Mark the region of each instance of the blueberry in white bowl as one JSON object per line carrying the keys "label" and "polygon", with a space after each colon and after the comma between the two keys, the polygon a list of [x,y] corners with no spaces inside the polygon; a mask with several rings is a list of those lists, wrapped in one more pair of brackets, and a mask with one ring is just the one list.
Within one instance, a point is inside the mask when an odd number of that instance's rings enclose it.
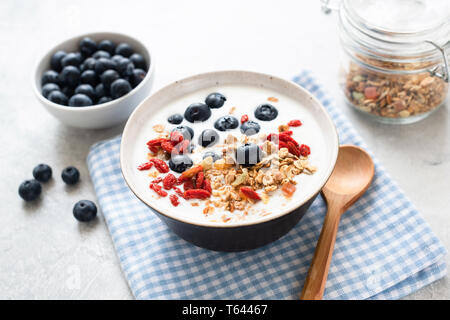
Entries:
{"label": "blueberry in white bowl", "polygon": [[[152,85],[154,64],[147,49],[143,43],[131,37],[117,33],[101,32],[103,33],[92,33],[72,38],[56,46],[43,57],[37,65],[33,83],[36,95],[44,107],[54,116],[67,125],[82,128],[106,128],[120,123],[127,119],[136,106],[147,96]],[[75,92],[77,87],[86,84],[94,88],[95,96],[91,95],[91,90],[80,93],[88,96],[91,102],[87,106],[87,99],[76,97],[69,103],[70,99],[80,92]],[[119,79],[124,81],[119,81],[112,92],[110,89],[112,83]],[[48,82],[59,86],[59,91],[54,85],[43,88]],[[102,83],[104,86],[102,90],[97,90],[97,86]],[[108,71],[103,78],[104,71]],[[135,67],[134,62],[140,67]]]}

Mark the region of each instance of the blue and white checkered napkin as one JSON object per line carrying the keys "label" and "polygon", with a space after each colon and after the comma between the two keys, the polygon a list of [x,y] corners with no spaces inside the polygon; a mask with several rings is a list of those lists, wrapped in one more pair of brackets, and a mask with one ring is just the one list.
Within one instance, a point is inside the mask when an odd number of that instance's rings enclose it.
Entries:
{"label": "blue and white checkered napkin", "polygon": [[[317,198],[307,213],[293,230],[274,243],[252,251],[236,253],[219,253],[196,247],[181,239],[170,231],[149,208],[140,202],[128,188],[122,177],[119,165],[119,152],[120,136],[94,145],[88,157],[88,164],[99,202],[110,231],[123,271],[136,298],[141,299],[297,299],[301,291],[322,225],[326,207],[321,197]],[[377,161],[376,172],[372,185],[363,197],[342,217],[325,292],[325,299],[396,299],[409,294],[446,275],[445,257],[446,251],[422,217]],[[312,92],[324,104],[337,126],[341,143],[358,145],[367,148],[349,122],[331,102],[322,89],[308,73],[304,72],[293,80]]]}

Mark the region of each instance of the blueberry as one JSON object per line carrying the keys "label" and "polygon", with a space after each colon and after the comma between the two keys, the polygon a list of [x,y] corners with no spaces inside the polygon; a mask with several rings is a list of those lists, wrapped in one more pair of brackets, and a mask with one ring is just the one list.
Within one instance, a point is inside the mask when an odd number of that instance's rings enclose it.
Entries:
{"label": "blueberry", "polygon": [[91,85],[87,84],[80,84],[75,90],[75,94],[82,94],[87,96],[93,101],[97,100],[96,99],[96,94],[94,89]]}
{"label": "blueberry", "polygon": [[221,156],[216,153],[212,151],[209,151],[204,153],[202,158],[204,159],[208,157],[212,157],[213,161],[214,162],[222,158]]}
{"label": "blueberry", "polygon": [[108,94],[108,90],[103,87],[105,86],[101,83],[95,87],[96,97],[98,99],[102,98],[103,96],[107,96]]}
{"label": "blueberry", "polygon": [[130,77],[130,81],[133,88],[139,85],[140,82],[145,78],[146,74],[146,73],[144,70],[140,69],[134,69],[133,72]]}
{"label": "blueberry", "polygon": [[90,70],[94,70],[95,68],[96,59],[89,57],[81,64],[80,69],[82,71]]}
{"label": "blueberry", "polygon": [[67,97],[71,97],[74,93],[74,88],[68,86],[64,86],[66,87],[63,87],[61,91],[66,97],[66,99],[68,99]]}
{"label": "blueberry", "polygon": [[169,116],[167,120],[169,123],[174,124],[180,124],[183,120],[183,116],[180,114],[174,114],[170,116]]}
{"label": "blueberry", "polygon": [[66,55],[66,52],[60,50],[60,51],[55,52],[52,56],[50,62],[51,68],[55,71],[60,72],[62,68],[61,61]]}
{"label": "blueberry", "polygon": [[257,122],[253,121],[247,121],[242,124],[241,123],[240,129],[241,133],[246,134],[244,135],[250,136],[256,134],[260,131],[260,126]]}
{"label": "blueberry", "polygon": [[193,129],[187,126],[181,125],[182,126],[178,126],[173,129],[172,132],[178,132],[182,134],[185,140],[192,140],[193,136],[194,138],[194,133]]}
{"label": "blueberry", "polygon": [[221,108],[224,104],[226,100],[226,97],[223,95],[219,93],[211,93],[206,97],[205,102],[210,108]]}
{"label": "blueberry", "polygon": [[116,69],[116,62],[115,64],[112,60],[105,58],[98,58],[100,59],[96,60],[94,69],[98,76],[102,74],[105,71],[109,69]]}
{"label": "blueberry", "polygon": [[110,88],[111,84],[116,80],[119,79],[119,75],[117,72],[117,71],[110,69],[111,70],[107,70],[101,74],[100,79],[102,83],[105,88]]}
{"label": "blueberry", "polygon": [[123,56],[119,55],[115,54],[117,55],[112,56],[111,60],[115,63],[118,64],[118,62],[124,58]]}
{"label": "blueberry", "polygon": [[254,113],[255,117],[260,120],[265,121],[270,121],[276,118],[278,114],[277,110],[273,105],[269,104],[262,104],[257,107]]}
{"label": "blueberry", "polygon": [[126,58],[131,56],[134,52],[130,45],[126,43],[121,43],[116,47],[115,52],[116,54],[121,55]]}
{"label": "blueberry", "polygon": [[78,85],[80,78],[80,73],[79,69],[74,66],[69,65],[69,66],[64,67],[60,75],[60,82],[70,87],[75,87]]}
{"label": "blueberry", "polygon": [[69,166],[62,171],[61,177],[63,181],[67,184],[72,185],[76,184],[79,180],[80,176],[78,169],[72,166]]}
{"label": "blueberry", "polygon": [[41,84],[42,86],[48,83],[52,83],[59,84],[59,75],[56,71],[52,70],[48,70],[44,72],[41,79]]}
{"label": "blueberry", "polygon": [[19,187],[18,192],[21,198],[26,201],[32,201],[38,198],[41,193],[42,188],[40,183],[36,180],[25,180]]}
{"label": "blueberry", "polygon": [[112,101],[112,98],[108,96],[104,96],[102,97],[98,100],[97,104],[101,104],[106,103]]}
{"label": "blueberry", "polygon": [[210,109],[206,104],[200,103],[194,103],[189,106],[186,110],[184,114],[184,118],[188,121],[193,123],[194,122],[201,122],[205,121],[210,118],[211,114],[211,110]]}
{"label": "blueberry", "polygon": [[131,91],[132,90],[131,86],[128,81],[127,81],[123,79],[116,79],[111,85],[110,91],[111,93],[111,98],[116,99],[125,95]]}
{"label": "blueberry", "polygon": [[192,167],[193,163],[192,159],[189,156],[185,155],[173,155],[169,161],[169,165],[170,169],[176,172],[180,173],[184,172],[188,168]]}
{"label": "blueberry", "polygon": [[229,115],[227,115],[221,117],[215,121],[214,126],[217,130],[222,131],[224,131],[234,129],[238,127],[239,126],[239,122],[238,119],[233,116]]}
{"label": "blueberry", "polygon": [[92,58],[97,59],[103,58],[110,59],[111,57],[111,56],[107,51],[99,50],[95,52],[92,56]]}
{"label": "blueberry", "polygon": [[98,78],[94,70],[86,70],[82,72],[80,78],[81,83],[86,84],[88,84],[94,87],[98,84]]}
{"label": "blueberry", "polygon": [[251,143],[246,143],[246,144],[239,146],[236,151],[236,162],[245,167],[253,166],[261,161],[263,157],[263,152],[258,145]]}
{"label": "blueberry", "polygon": [[78,107],[89,106],[93,105],[93,103],[92,99],[88,96],[84,94],[74,94],[69,100],[69,106]]}
{"label": "blueberry", "polygon": [[38,164],[33,170],[33,175],[35,179],[41,182],[45,182],[49,181],[52,175],[52,171],[51,167],[46,164]]}
{"label": "blueberry", "polygon": [[72,66],[79,67],[82,61],[82,58],[80,53],[76,53],[72,52],[73,53],[67,53],[61,60],[61,64],[62,68],[63,68],[70,65]]}
{"label": "blueberry", "polygon": [[147,67],[146,62],[144,58],[141,54],[135,53],[131,55],[129,59],[132,61],[135,67],[143,70],[147,70]]}
{"label": "blueberry", "polygon": [[102,40],[98,45],[98,49],[101,50],[108,52],[111,55],[113,55],[115,51],[115,45],[112,41],[108,40]]}
{"label": "blueberry", "polygon": [[53,91],[60,91],[60,87],[57,84],[53,83],[46,83],[42,88],[42,95],[46,98],[48,98],[48,95]]}
{"label": "blueberry", "polygon": [[63,105],[67,105],[68,103],[68,99],[66,95],[60,91],[53,91],[48,95],[47,99],[57,104]]}
{"label": "blueberry", "polygon": [[97,52],[97,45],[95,41],[88,37],[86,37],[81,40],[79,45],[80,49],[80,51],[83,55],[84,57],[88,57],[92,55],[96,50]]}
{"label": "blueberry", "polygon": [[81,222],[88,222],[92,220],[96,217],[97,213],[97,208],[94,202],[93,202],[89,200],[79,200],[75,205],[73,209],[73,214],[76,219]]}
{"label": "blueberry", "polygon": [[210,147],[216,144],[219,140],[219,135],[216,130],[211,129],[207,129],[203,131],[199,137],[198,142],[202,147]]}
{"label": "blueberry", "polygon": [[117,69],[121,76],[125,77],[126,76],[130,76],[133,74],[134,66],[130,59],[126,58],[122,58],[117,64]]}

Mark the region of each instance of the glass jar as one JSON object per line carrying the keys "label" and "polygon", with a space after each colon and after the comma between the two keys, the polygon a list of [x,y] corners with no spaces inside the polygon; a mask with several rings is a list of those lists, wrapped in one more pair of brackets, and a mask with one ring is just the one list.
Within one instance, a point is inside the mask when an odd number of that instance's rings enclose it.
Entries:
{"label": "glass jar", "polygon": [[[420,0],[341,0],[337,7],[339,14],[339,30],[343,52],[343,56],[340,75],[342,88],[348,104],[367,115],[384,123],[411,123],[421,120],[439,108],[445,101],[448,91],[449,68],[448,57],[450,50],[450,1]],[[325,1],[325,9],[329,9],[329,1]]]}

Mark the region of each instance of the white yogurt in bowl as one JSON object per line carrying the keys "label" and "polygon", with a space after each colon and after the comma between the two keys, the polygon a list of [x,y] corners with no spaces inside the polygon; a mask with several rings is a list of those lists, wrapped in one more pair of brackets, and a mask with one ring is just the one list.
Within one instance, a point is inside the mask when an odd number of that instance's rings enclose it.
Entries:
{"label": "white yogurt in bowl", "polygon": [[[290,82],[270,76],[257,73],[236,71],[226,71],[199,75],[176,82],[160,90],[141,104],[130,118],[124,131],[121,148],[121,165],[124,176],[132,191],[144,202],[156,211],[173,219],[204,226],[238,226],[267,221],[276,218],[297,208],[318,193],[331,173],[337,157],[338,141],[335,129],[328,115],[320,103],[305,90]],[[278,133],[278,127],[295,119],[301,120],[302,126],[290,128],[293,132],[292,137],[301,144],[307,144],[312,151],[308,158],[309,163],[318,169],[313,175],[300,174],[293,178],[297,182],[295,194],[289,198],[284,197],[279,189],[271,193],[268,202],[258,201],[245,211],[237,210],[231,212],[222,208],[215,208],[210,214],[204,215],[202,200],[197,201],[180,199],[180,204],[174,207],[167,197],[160,197],[148,187],[153,178],[148,176],[148,171],[140,171],[136,169],[138,165],[148,161],[147,156],[148,150],[146,142],[159,136],[153,127],[157,125],[164,125],[166,131],[170,131],[177,126],[166,122],[169,116],[176,113],[182,114],[191,103],[204,102],[206,96],[213,92],[219,92],[228,99],[220,109],[211,109],[211,117],[204,122],[190,123],[185,118],[180,125],[190,126],[194,131],[193,142],[196,146],[193,153],[189,155],[196,164],[201,160],[204,152],[216,148],[219,154],[222,147],[202,148],[197,142],[202,131],[206,129],[214,129],[214,122],[222,116],[231,114],[239,120],[244,114],[261,126],[260,133],[250,137],[255,138],[262,134]],[[278,115],[273,121],[261,121],[255,117],[254,112],[257,106],[267,103],[277,107]],[[238,128],[224,132],[216,130],[220,137],[219,145],[230,133],[239,139],[243,135]],[[192,202],[197,202],[199,206],[192,206]],[[224,216],[228,217],[224,223]]]}

